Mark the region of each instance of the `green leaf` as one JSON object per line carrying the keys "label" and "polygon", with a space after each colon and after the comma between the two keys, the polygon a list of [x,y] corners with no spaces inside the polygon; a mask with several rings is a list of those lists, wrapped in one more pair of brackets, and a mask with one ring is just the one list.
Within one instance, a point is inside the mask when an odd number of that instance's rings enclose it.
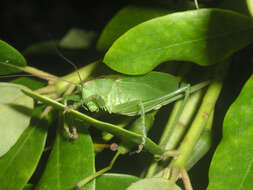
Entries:
{"label": "green leaf", "polygon": [[113,190],[111,189],[120,190],[124,190],[130,185],[135,182],[139,180],[139,178],[131,175],[122,174],[118,174],[108,173],[102,175],[96,179],[96,190]]}
{"label": "green leaf", "polygon": [[170,188],[168,187],[172,185],[172,182],[166,179],[162,178],[148,178],[138,181],[127,188],[127,190],[152,190],[156,189],[163,190],[182,190],[175,184],[174,183],[173,188]]}
{"label": "green leaf", "polygon": [[0,137],[0,156],[4,155],[16,142],[20,136],[27,127],[30,121],[32,111],[33,107],[33,99],[23,94],[20,88],[24,89],[25,87],[20,85],[7,83],[0,83],[0,96],[1,94],[0,103],[0,132],[1,130]]}
{"label": "green leaf", "polygon": [[223,124],[223,138],[216,151],[212,161],[209,173],[209,183],[208,190],[221,190],[228,189],[245,190],[249,190],[253,189],[253,145],[252,137],[253,133],[253,89],[253,74],[243,88],[240,94],[234,103],[230,107],[225,117]]}
{"label": "green leaf", "polygon": [[251,43],[253,39],[252,31],[253,29],[253,23],[251,18],[234,12],[220,9],[200,9],[198,10],[179,12],[175,13],[153,19],[138,25],[127,32],[119,38],[115,42],[105,55],[104,61],[111,69],[127,74],[144,74],[150,71],[163,62],[171,60],[186,61],[194,62],[202,66],[206,66],[214,64],[230,56],[235,52]]}
{"label": "green leaf", "polygon": [[34,109],[33,115],[30,126],[26,129],[17,142],[10,150],[7,154],[0,158],[0,181],[1,181],[0,185],[0,189],[7,190],[21,190],[25,185],[28,181],[32,175],[38,163],[44,147],[46,141],[47,131],[47,127],[52,120],[46,118],[42,119],[40,116],[43,110],[42,107]]}
{"label": "green leaf", "polygon": [[88,48],[91,44],[91,43],[95,36],[95,34],[94,32],[90,32],[75,28],[72,29],[67,32],[67,33],[59,43],[59,46],[63,48],[74,49],[84,48]]}
{"label": "green leaf", "polygon": [[169,11],[156,8],[157,9],[151,8],[147,8],[131,6],[127,6],[119,11],[110,21],[106,26],[103,31],[97,43],[97,49],[101,51],[105,51],[106,50],[112,45],[115,40],[128,30],[136,25],[153,18],[164,15],[169,13]]}
{"label": "green leaf", "polygon": [[[94,153],[92,140],[87,130],[79,131],[79,136],[77,140],[72,140],[62,135],[62,130],[58,129],[57,136],[51,153],[45,170],[38,185],[36,186],[36,190],[47,190],[51,189],[58,190],[65,190],[73,189],[78,181],[79,182],[82,179],[95,173],[94,158]],[[95,190],[95,182],[94,180],[80,189],[91,190]]]}
{"label": "green leaf", "polygon": [[[14,48],[5,42],[1,40],[0,41],[0,75],[2,75],[19,72],[21,71],[14,66],[17,66],[22,67],[26,66],[26,61],[24,57]],[[7,64],[9,65],[6,65]]]}
{"label": "green leaf", "polygon": [[39,88],[42,88],[45,84],[45,82],[40,81],[36,79],[25,77],[20,77],[18,78],[11,81],[11,82],[15,84],[20,84],[25,86],[31,89],[31,90],[35,90]]}

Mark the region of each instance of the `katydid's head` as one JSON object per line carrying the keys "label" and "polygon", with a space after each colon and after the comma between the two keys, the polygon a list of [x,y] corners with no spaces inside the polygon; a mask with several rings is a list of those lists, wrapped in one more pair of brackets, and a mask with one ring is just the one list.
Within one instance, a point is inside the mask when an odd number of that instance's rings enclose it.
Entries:
{"label": "katydid's head", "polygon": [[80,87],[81,89],[82,98],[84,102],[84,103],[89,110],[89,111],[93,112],[97,112],[102,108],[104,107],[105,103],[102,97],[98,95],[96,89],[92,88],[90,84],[92,83],[88,82],[85,82],[87,83],[82,83]]}

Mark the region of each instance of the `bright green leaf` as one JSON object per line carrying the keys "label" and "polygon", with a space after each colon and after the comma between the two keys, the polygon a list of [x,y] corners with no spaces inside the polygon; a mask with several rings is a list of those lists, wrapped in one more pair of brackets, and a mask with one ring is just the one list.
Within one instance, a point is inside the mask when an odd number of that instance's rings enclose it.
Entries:
{"label": "bright green leaf", "polygon": [[0,156],[4,155],[16,142],[20,136],[27,127],[30,121],[32,111],[33,107],[33,99],[23,94],[20,89],[25,87],[20,85],[7,83],[0,83],[0,139]]}
{"label": "bright green leaf", "polygon": [[[14,66],[17,66],[22,67],[26,66],[26,61],[22,55],[14,48],[5,42],[1,40],[0,41],[0,74],[2,75],[19,72],[21,71]],[[6,65],[7,64],[9,65]]]}
{"label": "bright green leaf", "polygon": [[243,88],[240,94],[234,103],[230,107],[225,117],[223,125],[223,137],[221,142],[216,151],[212,161],[209,173],[209,182],[208,190],[221,190],[228,189],[245,190],[249,190],[253,189],[253,145],[252,137],[253,135],[253,91],[253,74]]}
{"label": "bright green leaf", "polygon": [[235,52],[251,43],[253,39],[253,22],[251,18],[234,12],[220,9],[200,9],[198,10],[179,12],[175,13],[153,19],[138,25],[127,32],[115,41],[115,42],[105,55],[104,62],[111,68],[119,72],[127,74],[144,74],[150,71],[163,62],[171,60],[186,61],[191,61],[203,66],[212,65],[230,56]]}
{"label": "bright green leaf", "polygon": [[42,108],[37,108],[33,113],[33,115],[30,126],[26,129],[17,142],[10,150],[7,154],[0,158],[0,182],[1,180],[0,187],[1,190],[21,190],[25,185],[28,181],[32,175],[39,161],[41,155],[43,151],[46,140],[47,132],[47,127],[52,120],[46,118],[42,119],[40,116],[43,110]]}
{"label": "bright green leaf", "polygon": [[[62,130],[59,130],[51,153],[45,170],[40,180],[38,185],[36,186],[36,190],[52,190],[50,189],[59,190],[69,190],[74,188],[77,182],[78,182],[84,178],[89,176],[95,173],[94,158],[94,153],[92,140],[87,130],[78,131],[79,138],[75,140],[71,140],[67,137],[63,137]],[[80,189],[91,190],[95,190],[95,182],[94,180]]]}
{"label": "bright green leaf", "polygon": [[139,180],[139,178],[134,176],[123,174],[118,174],[108,173],[102,175],[96,179],[96,190],[113,190],[111,189],[120,190],[126,190],[127,187],[133,183]]}
{"label": "bright green leaf", "polygon": [[97,43],[97,49],[101,51],[105,51],[106,50],[112,45],[115,40],[128,30],[136,25],[153,18],[164,15],[169,13],[169,11],[156,8],[157,9],[151,8],[145,8],[141,7],[127,6],[119,11],[110,21],[104,29]]}
{"label": "bright green leaf", "polygon": [[156,189],[163,190],[181,190],[175,183],[173,187],[174,188],[167,188],[172,185],[172,182],[166,179],[162,178],[145,178],[145,179],[138,181],[127,188],[127,190],[152,190]]}

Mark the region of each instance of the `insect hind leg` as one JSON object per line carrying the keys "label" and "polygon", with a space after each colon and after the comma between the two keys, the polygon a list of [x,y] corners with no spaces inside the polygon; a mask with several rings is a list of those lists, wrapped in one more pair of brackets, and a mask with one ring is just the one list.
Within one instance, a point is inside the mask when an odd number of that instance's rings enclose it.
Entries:
{"label": "insect hind leg", "polygon": [[189,97],[191,92],[190,87],[190,85],[188,84],[182,88],[180,89],[184,89],[184,94],[185,92],[184,98],[176,114],[175,118],[172,123],[170,127],[170,129],[167,135],[163,141],[161,145],[164,148],[166,148],[166,145],[169,140],[174,129],[179,121],[180,118],[183,111],[185,105]]}
{"label": "insect hind leg", "polygon": [[142,122],[142,141],[140,145],[139,143],[138,150],[137,149],[136,153],[140,153],[142,150],[145,144],[147,135],[146,129],[145,118],[145,113],[144,106],[141,100],[138,105],[139,105],[140,109],[140,114]]}

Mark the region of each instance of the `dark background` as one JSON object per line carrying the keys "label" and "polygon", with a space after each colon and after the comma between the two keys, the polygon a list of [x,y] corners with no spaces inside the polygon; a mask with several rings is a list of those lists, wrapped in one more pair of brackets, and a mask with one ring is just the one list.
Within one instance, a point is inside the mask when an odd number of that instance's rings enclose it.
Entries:
{"label": "dark background", "polygon": [[[28,0],[24,1],[2,0],[0,3],[0,39],[8,43],[17,49],[22,53],[27,48],[33,44],[50,40],[60,40],[70,29],[75,28],[83,29],[83,30],[95,32],[97,35],[94,41],[94,48],[92,49],[73,52],[63,52],[64,55],[80,67],[91,62],[103,57],[103,54],[95,51],[95,44],[97,39],[108,22],[120,9],[128,5],[134,5],[164,8],[164,9],[185,10],[185,2],[187,1],[193,4],[193,0],[151,0],[147,1],[143,0],[133,1],[135,0],[121,1],[112,0],[102,1],[85,1],[55,0]],[[29,65],[52,73],[56,75],[63,75],[73,70],[73,67],[69,64],[65,62],[58,56],[49,55],[49,57],[25,56]],[[199,3],[203,2],[206,5],[213,7],[217,4],[218,0],[199,0]],[[85,57],[85,62],[81,61]]]}
{"label": "dark background", "polygon": [[[1,39],[11,44],[18,49],[21,50],[33,43],[48,40],[48,33],[54,38],[60,38],[70,29],[74,27],[95,31],[99,33],[114,14],[123,7],[127,5],[137,5],[155,7],[161,7],[167,9],[174,7],[176,9],[182,9],[183,5],[186,0],[151,0],[147,1],[141,0],[136,1],[132,0],[124,1],[109,0],[105,1],[85,1],[53,0],[25,0],[27,1],[2,0],[0,3],[0,39]],[[215,6],[219,1],[215,0],[199,0],[199,3],[203,2],[211,6]]]}
{"label": "dark background", "polygon": [[38,42],[49,39],[49,35],[55,38],[60,38],[70,29],[74,27],[100,32],[112,16],[122,7],[127,4],[127,2],[123,3],[111,0],[106,1],[69,1],[49,0],[11,1],[5,1],[0,1],[0,23],[1,21],[0,35],[1,39],[6,41],[18,49],[22,50],[32,43]]}

